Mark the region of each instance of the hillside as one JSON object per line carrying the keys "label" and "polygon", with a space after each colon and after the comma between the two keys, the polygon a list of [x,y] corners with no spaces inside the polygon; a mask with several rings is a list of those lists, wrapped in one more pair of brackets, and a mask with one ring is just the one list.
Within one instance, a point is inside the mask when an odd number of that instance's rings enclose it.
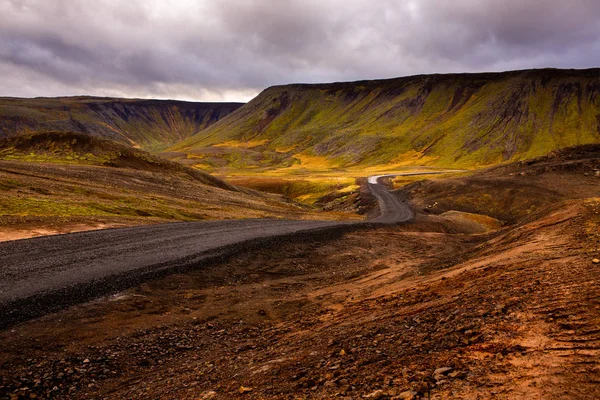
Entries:
{"label": "hillside", "polygon": [[582,70],[565,70],[545,69],[501,73],[426,75],[384,80],[323,84],[298,84],[268,88],[253,100],[214,125],[170,148],[169,157],[188,164],[213,170],[250,169],[261,170],[292,166],[296,169],[366,168],[371,166],[436,165],[468,168],[541,156],[555,149],[581,144],[600,142],[600,69]]}
{"label": "hillside", "polygon": [[0,98],[0,137],[4,137],[40,131],[63,131],[84,133],[106,138],[136,147],[152,150],[158,150],[191,136],[224,117],[241,106],[241,103],[198,103],[168,100],[151,100],[81,97],[67,97],[63,98],[36,98],[32,99],[10,98]]}
{"label": "hillside", "polygon": [[0,160],[54,163],[64,164],[93,165],[133,169],[166,173],[167,172],[189,175],[200,183],[234,191],[234,187],[221,180],[210,175],[161,158],[141,150],[132,148],[113,141],[79,133],[69,132],[39,132],[41,133],[30,134],[0,139]]}
{"label": "hillside", "polygon": [[313,213],[278,196],[236,187],[205,173],[158,157],[144,151],[104,139],[78,133],[47,132],[0,139],[0,241],[34,236],[102,228],[181,221],[244,218],[338,218],[332,214]]}
{"label": "hillside", "polygon": [[[436,177],[401,189],[418,214],[411,224],[357,230],[327,238],[322,235],[304,236],[245,252],[201,268],[147,282],[135,288],[0,331],[0,398],[19,398],[202,399],[497,399],[599,399],[600,335],[599,297],[600,287],[600,199],[598,195],[600,146],[583,146],[525,162],[513,163],[451,178]],[[482,212],[507,223],[484,234],[465,231],[448,210]],[[423,207],[439,202],[440,208]]]}

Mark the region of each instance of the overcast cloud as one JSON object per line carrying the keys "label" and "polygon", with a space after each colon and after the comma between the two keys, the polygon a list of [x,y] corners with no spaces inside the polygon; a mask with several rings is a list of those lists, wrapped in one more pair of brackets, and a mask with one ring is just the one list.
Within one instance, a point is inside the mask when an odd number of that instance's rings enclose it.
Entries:
{"label": "overcast cloud", "polygon": [[382,78],[428,73],[494,71],[542,67],[583,68],[600,66],[600,0],[218,0],[0,0],[0,96],[50,96],[83,94],[128,97],[171,98],[204,101],[246,101],[269,85],[299,82],[320,82]]}

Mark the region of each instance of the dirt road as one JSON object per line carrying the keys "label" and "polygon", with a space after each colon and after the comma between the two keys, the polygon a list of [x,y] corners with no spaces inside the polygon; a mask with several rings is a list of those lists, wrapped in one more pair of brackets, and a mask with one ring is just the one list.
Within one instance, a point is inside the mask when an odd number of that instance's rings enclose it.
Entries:
{"label": "dirt road", "polygon": [[262,219],[181,223],[102,230],[44,237],[0,243],[0,328],[100,296],[136,285],[147,280],[192,267],[196,268],[211,260],[228,256],[252,247],[260,246],[298,234],[331,236],[350,229],[361,229],[370,223],[391,224],[410,220],[414,216],[409,207],[393,195],[382,185],[377,182],[378,177],[371,177],[369,185],[370,189],[377,199],[381,211],[379,216],[367,222],[303,221]]}
{"label": "dirt road", "polygon": [[[409,201],[416,215],[411,224],[387,225],[347,232],[339,228],[328,230],[335,240],[297,232],[287,241],[272,237],[273,242],[181,273],[171,273],[124,291],[0,330],[0,398],[221,399],[370,398],[393,399],[497,398],[502,399],[600,399],[598,380],[599,316],[598,309],[600,241],[600,200],[597,196],[600,163],[579,148],[566,154],[496,168],[454,178],[429,180],[403,186],[397,197]],[[501,227],[482,232],[455,218],[450,209],[475,219],[477,210],[505,222]]]}

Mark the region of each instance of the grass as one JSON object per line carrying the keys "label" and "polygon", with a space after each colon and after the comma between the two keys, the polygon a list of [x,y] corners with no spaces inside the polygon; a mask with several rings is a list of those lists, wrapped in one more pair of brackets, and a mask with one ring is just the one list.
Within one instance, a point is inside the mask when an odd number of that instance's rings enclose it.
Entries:
{"label": "grass", "polygon": [[37,162],[49,163],[72,164],[101,165],[109,163],[112,160],[117,158],[120,154],[116,153],[109,154],[105,154],[102,156],[97,156],[91,153],[81,154],[74,152],[62,152],[42,153],[32,152],[26,153],[20,152],[12,148],[0,150],[0,160],[14,161]]}
{"label": "grass", "polygon": [[17,133],[25,134],[41,131],[69,131],[95,135],[147,150],[157,151],[195,134],[240,107],[240,103],[195,103],[167,100],[143,100],[87,97],[69,97],[67,98],[44,98],[26,99],[0,98],[0,137]]}
{"label": "grass", "polygon": [[327,196],[333,196],[338,197],[343,194],[350,194],[358,191],[360,187],[356,183],[356,179],[349,177],[340,177],[307,175],[300,178],[294,178],[275,176],[250,176],[236,175],[228,178],[228,181],[232,184],[270,193],[281,194],[293,200],[312,206],[320,199]]}
{"label": "grass", "polygon": [[[325,213],[302,207],[284,200],[282,196],[210,186],[202,179],[178,170],[146,170],[78,164],[52,163],[42,163],[26,161],[0,161],[0,232],[31,229],[42,227],[53,227],[59,230],[62,225],[133,225],[180,221],[253,218],[324,219],[347,219],[353,216],[337,213]],[[291,183],[286,193],[296,193],[307,188]],[[309,187],[313,188],[320,186],[312,182]],[[324,185],[320,190],[327,191],[328,186]]]}
{"label": "grass", "polygon": [[322,215],[288,202],[281,197],[240,190],[218,179],[195,170],[159,158],[143,151],[129,148],[116,143],[75,133],[47,132],[0,140],[0,228],[13,230],[30,223],[46,226],[64,222],[95,225],[106,223],[136,224],[211,219],[264,218],[315,218],[336,219],[344,216],[331,214]]}
{"label": "grass", "polygon": [[[596,117],[600,112],[600,88],[597,71],[536,70],[496,74],[418,76],[393,80],[314,85],[289,85],[269,88],[229,117],[174,146],[171,150],[185,154],[211,154],[211,157],[196,158],[196,166],[224,175],[230,170],[246,169],[267,172],[289,169],[289,175],[298,172],[321,172],[334,169],[381,171],[416,165],[473,169],[488,165],[532,158],[562,147],[600,141],[600,135]],[[215,146],[221,150],[217,155],[210,152]]]}
{"label": "grass", "polygon": [[15,216],[28,217],[37,216],[74,217],[90,217],[113,216],[158,218],[164,220],[194,220],[208,218],[208,214],[202,212],[197,203],[169,197],[157,196],[150,198],[140,195],[131,189],[120,195],[110,194],[108,185],[105,189],[54,184],[52,189],[44,189],[29,182],[27,187],[24,182],[9,188],[3,186],[0,201],[0,216]]}

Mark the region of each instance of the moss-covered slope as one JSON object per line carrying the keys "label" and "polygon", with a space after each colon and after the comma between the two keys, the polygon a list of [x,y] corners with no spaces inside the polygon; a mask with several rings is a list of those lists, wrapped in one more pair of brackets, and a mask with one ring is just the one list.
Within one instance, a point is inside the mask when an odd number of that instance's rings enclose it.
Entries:
{"label": "moss-covered slope", "polygon": [[205,173],[159,157],[139,149],[135,149],[113,141],[79,133],[69,132],[40,132],[40,133],[21,135],[0,139],[0,161],[18,161],[51,163],[73,165],[92,165],[108,167],[123,168],[152,172],[185,175],[201,184],[214,186],[229,190],[236,190],[236,188],[221,180]]}
{"label": "moss-covered slope", "polygon": [[474,167],[540,156],[559,148],[581,144],[600,142],[600,69],[584,70],[565,70],[545,69],[499,73],[432,75],[383,80],[325,84],[300,84],[271,87],[224,119],[171,148],[171,156],[189,164],[215,169],[220,167],[267,169],[302,165],[306,168],[365,167],[376,165],[432,165],[462,167]]}
{"label": "moss-covered slope", "polygon": [[241,106],[241,103],[200,103],[166,100],[144,100],[86,97],[66,97],[64,98],[38,98],[32,99],[0,98],[0,137],[4,137],[40,131],[62,131],[83,133],[106,138],[132,146],[152,150],[161,149],[191,136],[224,117]]}

